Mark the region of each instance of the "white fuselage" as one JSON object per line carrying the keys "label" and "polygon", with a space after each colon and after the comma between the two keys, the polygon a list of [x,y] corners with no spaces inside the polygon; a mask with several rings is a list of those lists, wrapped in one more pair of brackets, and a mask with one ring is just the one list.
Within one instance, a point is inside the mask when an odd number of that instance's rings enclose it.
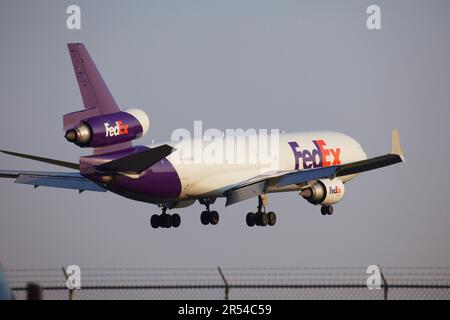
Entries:
{"label": "white fuselage", "polygon": [[[169,142],[176,150],[167,158],[176,170],[181,181],[182,188],[180,200],[194,199],[203,196],[223,196],[223,192],[240,183],[258,176],[271,175],[283,172],[297,170],[304,170],[341,164],[367,159],[366,155],[359,143],[347,135],[341,133],[324,131],[315,132],[283,133],[272,135],[228,136],[216,137],[212,139],[187,139],[180,142]],[[272,188],[267,192],[293,191],[302,189],[303,185],[295,185],[282,188]],[[344,182],[350,180],[354,175],[339,178]]]}

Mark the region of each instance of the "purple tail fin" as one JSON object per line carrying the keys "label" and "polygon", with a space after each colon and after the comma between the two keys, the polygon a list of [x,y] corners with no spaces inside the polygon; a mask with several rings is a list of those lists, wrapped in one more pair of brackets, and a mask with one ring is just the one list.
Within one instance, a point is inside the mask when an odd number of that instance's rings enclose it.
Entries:
{"label": "purple tail fin", "polygon": [[[81,120],[100,115],[119,112],[120,110],[84,45],[81,43],[69,43],[68,47],[77,80],[84,105],[84,110],[67,114],[63,116],[63,122],[64,130],[69,130],[79,125]],[[99,148],[94,148],[94,154],[100,154],[119,150],[132,147],[131,141],[118,144]]]}

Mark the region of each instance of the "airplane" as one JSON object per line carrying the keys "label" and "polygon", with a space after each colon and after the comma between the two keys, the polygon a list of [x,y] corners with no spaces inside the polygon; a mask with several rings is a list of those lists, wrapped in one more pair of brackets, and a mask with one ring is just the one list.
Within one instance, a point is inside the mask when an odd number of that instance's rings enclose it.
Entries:
{"label": "airplane", "polygon": [[[277,192],[295,192],[312,204],[320,207],[322,215],[333,215],[333,205],[343,199],[347,182],[364,172],[405,161],[398,131],[392,130],[390,154],[369,158],[356,140],[345,134],[325,131],[289,133],[282,132],[277,135],[278,149],[276,153],[277,166],[268,168],[260,163],[250,163],[230,164],[226,162],[209,164],[183,161],[184,152],[194,142],[201,145],[222,144],[227,137],[223,136],[210,141],[186,140],[181,143],[169,142],[143,146],[133,145],[132,141],[142,136],[149,130],[150,124],[147,114],[142,110],[133,108],[120,110],[84,45],[80,43],[69,43],[68,48],[85,109],[63,115],[63,126],[66,140],[82,148],[93,148],[92,154],[80,157],[78,163],[59,160],[4,150],[0,151],[7,154],[71,169],[75,172],[42,172],[15,170],[0,170],[0,177],[15,179],[15,183],[60,188],[74,189],[79,191],[110,192],[134,200],[154,204],[161,208],[161,214],[153,214],[149,222],[153,228],[178,228],[181,223],[180,215],[166,211],[191,206],[196,200],[206,208],[199,214],[202,225],[218,225],[219,213],[211,208],[217,198],[226,198],[226,206],[252,198],[258,198],[256,211],[247,213],[245,221],[249,227],[276,225],[277,217],[275,211],[267,211],[269,194]],[[254,152],[247,147],[241,153],[249,154]]]}

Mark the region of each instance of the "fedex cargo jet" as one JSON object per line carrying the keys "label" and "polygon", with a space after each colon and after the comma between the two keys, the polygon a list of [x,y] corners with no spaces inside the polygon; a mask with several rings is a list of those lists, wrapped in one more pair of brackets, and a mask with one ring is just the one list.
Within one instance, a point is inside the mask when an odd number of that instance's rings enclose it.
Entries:
{"label": "fedex cargo jet", "polygon": [[[8,151],[0,150],[7,154],[71,169],[75,172],[40,172],[16,170],[0,170],[0,177],[15,179],[16,183],[50,187],[74,189],[80,191],[111,192],[124,197],[157,205],[161,208],[161,214],[154,214],[149,221],[153,228],[179,227],[181,222],[179,214],[171,213],[173,209],[186,207],[197,201],[206,207],[200,215],[200,223],[215,225],[219,222],[219,213],[211,208],[217,198],[226,198],[226,206],[251,198],[257,199],[256,211],[247,213],[245,219],[248,227],[274,225],[277,219],[275,212],[268,210],[268,194],[276,192],[295,192],[312,204],[320,206],[322,215],[333,215],[333,205],[342,200],[348,182],[360,173],[402,162],[404,158],[398,132],[392,130],[391,153],[369,158],[356,140],[344,134],[333,132],[272,133],[263,137],[257,134],[253,136],[237,136],[235,140],[244,141],[255,139],[264,142],[274,141],[277,148],[271,148],[271,166],[254,160],[235,163],[228,161],[191,161],[196,153],[202,160],[212,149],[218,150],[229,142],[226,135],[211,140],[187,139],[144,146],[133,146],[132,141],[144,135],[150,128],[149,119],[144,111],[137,109],[119,109],[84,45],[79,43],[69,43],[68,47],[85,109],[62,116],[66,140],[82,148],[93,148],[92,154],[80,157],[79,162],[75,163]],[[251,155],[257,158],[263,152],[244,144],[243,148],[233,149],[233,156]],[[229,160],[230,153],[226,152],[225,157]],[[192,145],[196,151],[190,153]]]}

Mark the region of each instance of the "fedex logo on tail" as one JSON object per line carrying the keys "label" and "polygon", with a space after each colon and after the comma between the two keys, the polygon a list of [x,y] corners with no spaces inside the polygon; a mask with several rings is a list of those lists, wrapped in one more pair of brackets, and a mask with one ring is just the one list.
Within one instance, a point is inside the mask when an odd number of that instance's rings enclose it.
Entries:
{"label": "fedex logo on tail", "polygon": [[341,164],[340,155],[341,148],[329,149],[325,147],[327,143],[323,140],[312,140],[316,148],[312,150],[299,150],[299,146],[297,142],[288,142],[293,152],[295,159],[295,170],[299,170],[300,162],[301,158],[303,162],[303,169],[308,169],[322,167],[327,167]]}
{"label": "fedex logo on tail", "polygon": [[104,124],[106,133],[106,137],[110,137],[128,134],[128,125],[124,124],[123,123],[121,120],[114,122],[117,124],[114,126],[110,126],[108,122],[105,122]]}

